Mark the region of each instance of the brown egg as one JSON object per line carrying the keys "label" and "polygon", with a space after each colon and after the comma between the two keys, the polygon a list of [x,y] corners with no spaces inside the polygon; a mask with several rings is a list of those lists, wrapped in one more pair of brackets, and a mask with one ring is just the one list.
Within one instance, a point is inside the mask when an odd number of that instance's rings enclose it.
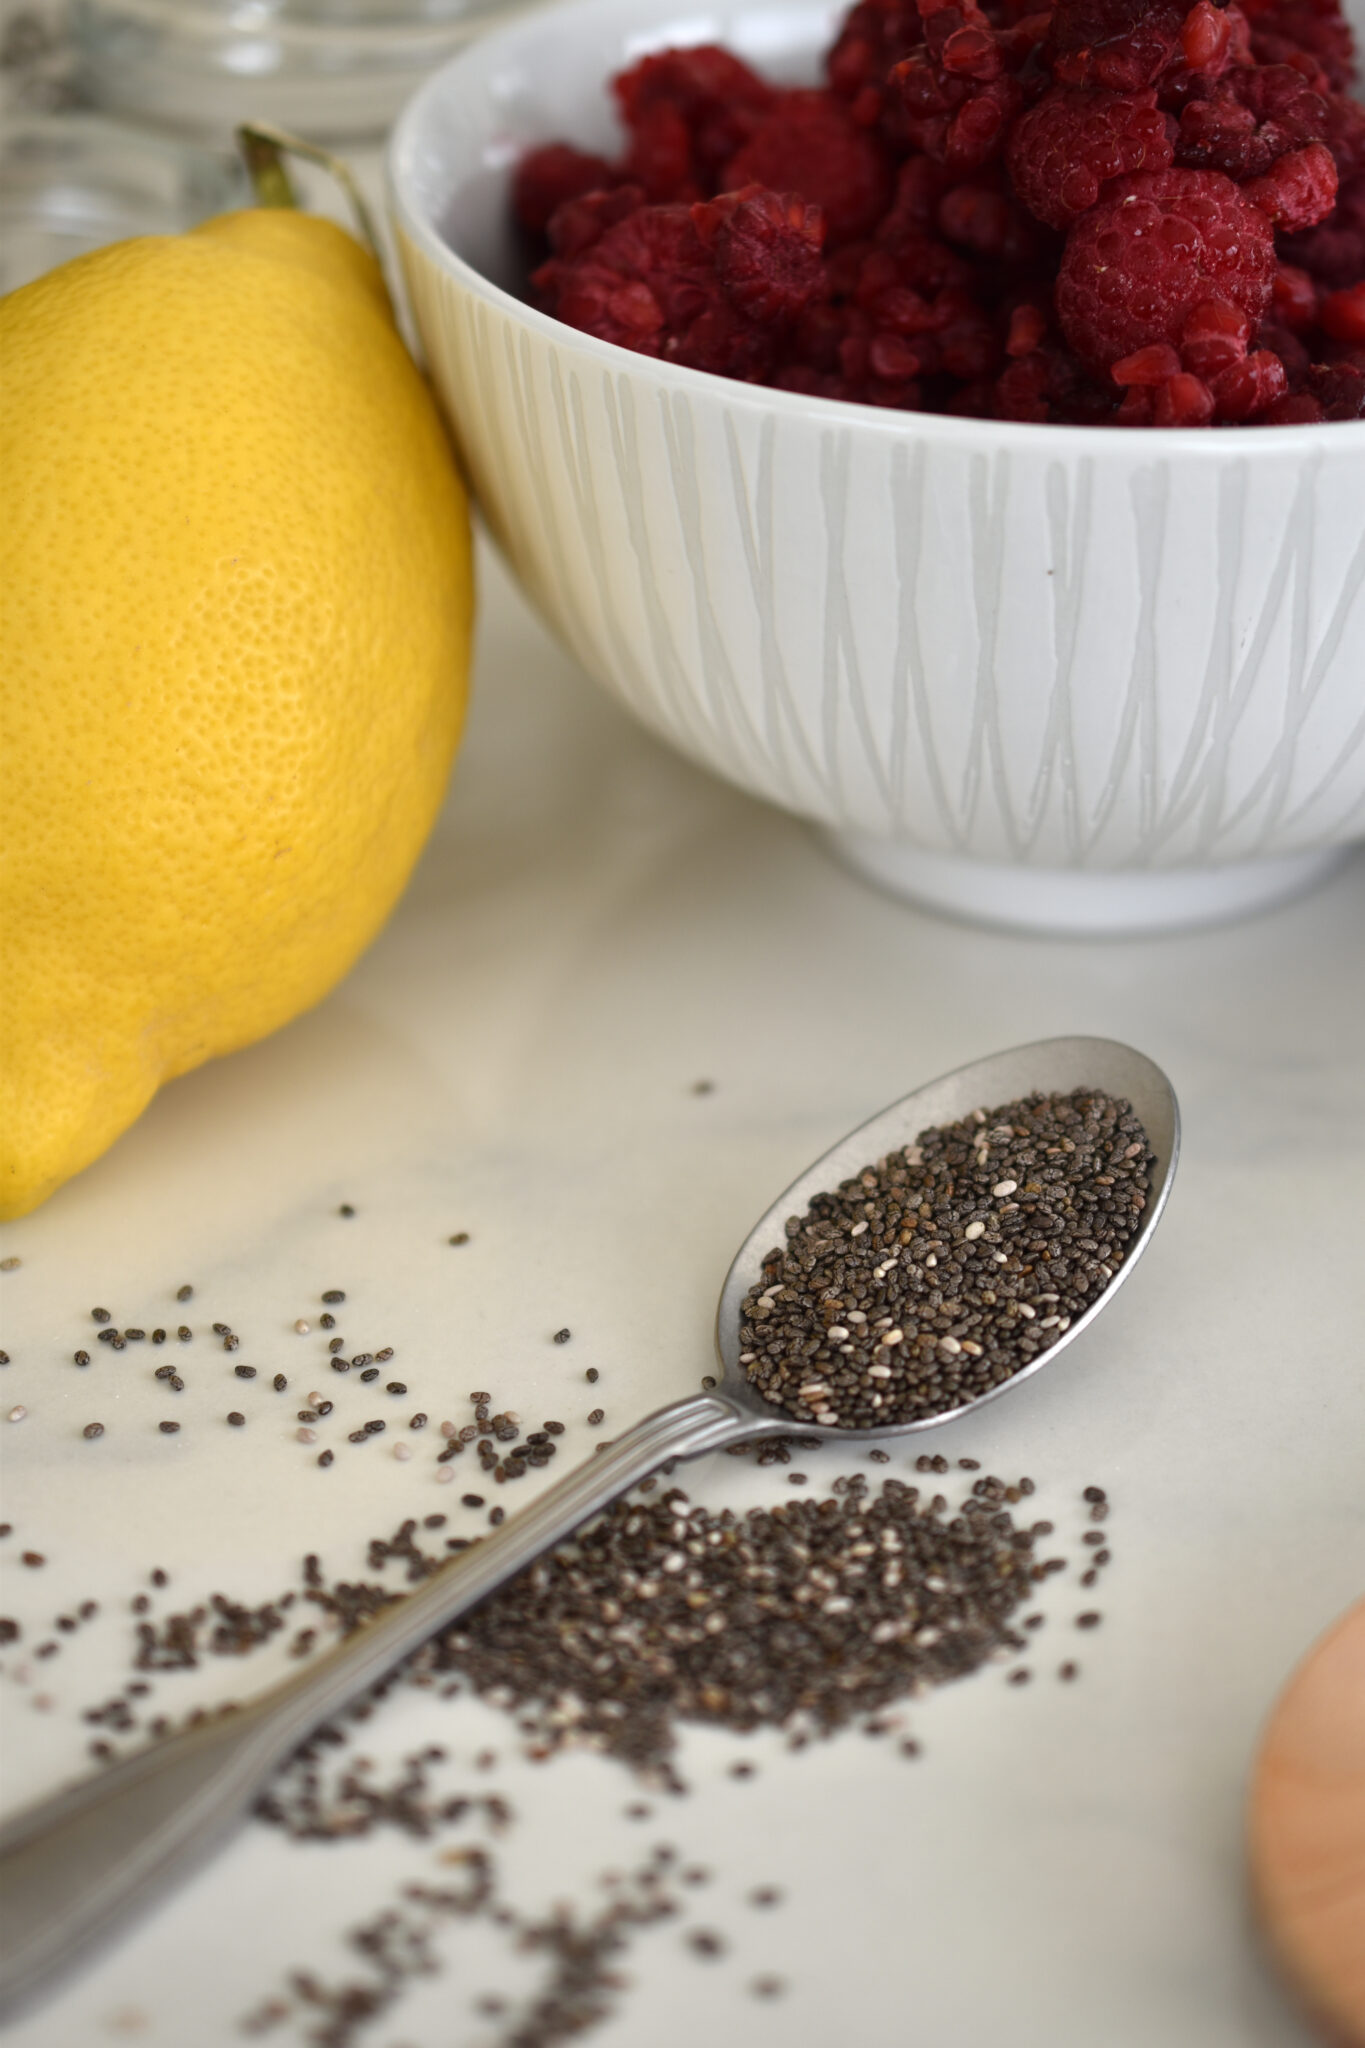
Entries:
{"label": "brown egg", "polygon": [[1256,1764],[1250,1799],[1249,1850],[1255,1899],[1276,1954],[1309,2011],[1335,2048],[1365,2048],[1365,1604],[1362,1600],[1317,1643],[1292,1678],[1272,1714]]}

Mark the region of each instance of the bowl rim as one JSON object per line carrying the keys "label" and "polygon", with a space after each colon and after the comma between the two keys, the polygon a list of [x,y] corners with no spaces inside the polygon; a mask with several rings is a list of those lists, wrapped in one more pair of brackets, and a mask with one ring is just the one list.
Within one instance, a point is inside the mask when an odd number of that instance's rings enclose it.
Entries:
{"label": "bowl rim", "polygon": [[819,422],[889,438],[956,442],[975,452],[1007,450],[1038,455],[1051,446],[1093,456],[1123,448],[1135,460],[1176,455],[1204,460],[1247,459],[1261,449],[1268,456],[1365,453],[1365,422],[1327,421],[1278,427],[1148,428],[996,420],[873,406],[759,385],[643,355],[569,326],[494,283],[454,250],[416,202],[414,168],[419,156],[440,155],[440,133],[433,115],[453,72],[515,52],[528,41],[571,40],[578,25],[619,10],[620,0],[557,0],[557,4],[534,6],[501,27],[485,30],[435,70],[407,101],[394,126],[385,155],[385,183],[392,224],[470,294],[554,344],[585,356],[618,375],[630,371],[657,386],[766,415]]}

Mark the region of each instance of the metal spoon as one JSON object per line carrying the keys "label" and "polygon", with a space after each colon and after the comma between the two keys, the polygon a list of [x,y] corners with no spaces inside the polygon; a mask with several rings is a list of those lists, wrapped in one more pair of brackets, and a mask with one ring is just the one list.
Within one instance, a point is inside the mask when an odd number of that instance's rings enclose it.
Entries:
{"label": "metal spoon", "polygon": [[[0,1833],[0,2022],[55,1989],[59,1978],[208,1857],[243,1818],[271,1774],[314,1731],[456,1617],[480,1602],[665,1462],[792,1430],[858,1449],[955,1420],[1023,1383],[1073,1342],[1109,1302],[1147,1244],[1167,1198],[1179,1153],[1179,1110],[1168,1079],[1151,1061],[1119,1042],[1070,1036],[1019,1047],[966,1066],[910,1094],[852,1132],[811,1166],[761,1217],[737,1254],[720,1294],[715,1338],[725,1372],[716,1391],[683,1397],[648,1416],[505,1523],[302,1671],[231,1714],[160,1742],[25,1812]],[[765,1403],[738,1364],[740,1305],[789,1214],[803,1212],[812,1198],[931,1128],[1034,1091],[1067,1092],[1093,1087],[1131,1101],[1155,1153],[1151,1196],[1139,1231],[1105,1292],[1045,1352],[1002,1384],[960,1409],[908,1423],[858,1431],[801,1424]]]}

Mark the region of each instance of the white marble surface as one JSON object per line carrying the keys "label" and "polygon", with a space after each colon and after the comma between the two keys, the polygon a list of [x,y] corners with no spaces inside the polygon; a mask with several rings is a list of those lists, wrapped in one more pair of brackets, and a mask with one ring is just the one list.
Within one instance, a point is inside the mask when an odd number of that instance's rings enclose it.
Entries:
{"label": "white marble surface", "polygon": [[[1241,1803],[1257,1729],[1292,1662],[1365,1584],[1365,1290],[1360,1257],[1365,1131],[1365,858],[1309,898],[1254,922],[1192,937],[1090,945],[995,936],[923,917],[841,872],[806,829],[686,766],[588,687],[487,562],[476,710],[449,806],[406,900],[373,951],[326,1004],[264,1045],[173,1084],[107,1157],[2,1239],[3,1402],[29,1414],[0,1432],[10,1537],[0,1544],[0,1610],[26,1625],[0,1676],[7,1809],[85,1767],[81,1710],[128,1678],[129,1598],[156,1564],[173,1572],[164,1602],[279,1591],[305,1547],[358,1569],[366,1537],[459,1499],[435,1481],[433,1432],[408,1465],[343,1433],[382,1406],[319,1366],[322,1339],[291,1330],[337,1284],[351,1347],[392,1343],[414,1407],[457,1414],[476,1385],[534,1417],[607,1409],[606,1432],[707,1372],[711,1307],[732,1247],[778,1186],[847,1126],[936,1072],[1011,1042],[1070,1030],[1125,1036],[1165,1064],[1183,1101],[1186,1152],[1166,1218],[1133,1284],[1055,1370],[934,1443],[1010,1476],[1027,1469],[1074,1556],[1084,1482],[1104,1483],[1114,1501],[1101,1630],[1076,1636],[1074,1571],[1049,1582],[1033,1686],[1015,1691],[995,1667],[912,1706],[921,1761],[855,1734],[800,1754],[707,1732],[683,1747],[693,1795],[629,1820],[638,1785],[600,1757],[519,1762],[510,1723],[490,1707],[399,1690],[365,1731],[381,1759],[442,1740],[450,1785],[503,1789],[521,1816],[498,1851],[518,1906],[589,1894],[600,1872],[668,1839],[715,1870],[689,1921],[731,1929],[729,1954],[699,1963],[674,1922],[640,1940],[601,2048],[931,2043],[948,2048],[1302,2048],[1309,2037],[1265,1971],[1244,1903]],[[297,1964],[352,1977],[339,1937],[388,1903],[397,1883],[440,1876],[442,1840],[294,1846],[258,1825],[68,1993],[12,2031],[13,2048],[80,2048],[117,2040],[217,2048]],[[448,1966],[355,2040],[366,2048],[489,2048],[503,2036],[470,2002],[493,1982],[535,1978],[486,1930],[456,1925],[439,1945]],[[174,1286],[189,1279],[194,1325],[229,1319],[263,1376],[245,1388],[211,1340],[196,1339],[178,1401],[153,1381],[151,1346],[115,1355],[91,1341],[96,1301],[123,1323],[175,1322]],[[256,1688],[278,1668],[267,1654],[157,1681],[161,1711]],[[681,1476],[696,1498],[740,1503],[787,1493],[786,1475],[721,1458]],[[331,1380],[333,1470],[291,1440],[296,1395]],[[59,1611],[92,1594],[104,1612],[45,1662],[29,1655]],[[777,1878],[789,1897],[766,1915],[742,1903],[750,1884]],[[745,1988],[763,1970],[789,1980],[786,1998],[763,2004]],[[821,1486],[841,1468],[827,1451],[805,1461]],[[1073,1688],[1052,1677],[1064,1654],[1085,1666]],[[293,2019],[265,2038],[293,2045],[310,2037]],[[747,1783],[726,1774],[740,1753],[761,1764]]]}

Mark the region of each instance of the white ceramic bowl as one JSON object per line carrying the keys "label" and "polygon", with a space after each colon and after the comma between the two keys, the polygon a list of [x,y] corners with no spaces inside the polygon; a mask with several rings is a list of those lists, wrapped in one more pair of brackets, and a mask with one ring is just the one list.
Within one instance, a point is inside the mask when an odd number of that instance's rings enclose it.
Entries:
{"label": "white ceramic bowl", "polygon": [[1365,828],[1365,423],[1278,429],[1132,431],[988,423],[822,402],[661,364],[580,334],[521,303],[507,195],[511,166],[527,146],[559,136],[598,150],[618,142],[605,81],[641,53],[674,42],[724,41],[775,79],[812,79],[837,12],[802,0],[725,0],[688,12],[675,0],[575,0],[486,36],[431,78],[401,116],[389,155],[392,208],[417,320],[434,377],[486,519],[539,610],[581,663],[656,731],[724,777],[822,825],[846,858],[887,886],[965,916],[1033,928],[1107,932],[1208,922],[1282,899],[1323,873]]}

